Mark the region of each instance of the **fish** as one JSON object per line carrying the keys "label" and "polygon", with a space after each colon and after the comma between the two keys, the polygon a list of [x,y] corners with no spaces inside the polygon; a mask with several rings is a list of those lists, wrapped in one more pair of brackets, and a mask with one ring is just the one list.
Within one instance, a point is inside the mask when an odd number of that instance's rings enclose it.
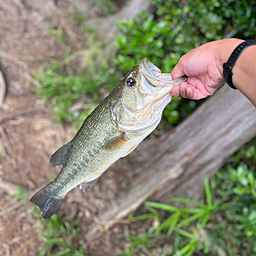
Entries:
{"label": "fish", "polygon": [[62,165],[62,169],[55,179],[36,193],[30,200],[41,209],[41,214],[43,218],[47,219],[57,212],[67,193],[80,184],[80,188],[84,192],[90,189],[104,172],[117,160],[130,154],[138,145],[143,140],[156,128],[161,120],[163,111],[167,104],[171,101],[172,97],[170,93],[173,85],[178,84],[186,80],[186,77],[181,77],[173,80],[170,74],[161,73],[160,69],[144,57],[139,64],[131,69],[100,105],[96,107],[92,113],[87,117],[73,139],[60,148],[51,156],[50,160],[51,166],[57,166]]}

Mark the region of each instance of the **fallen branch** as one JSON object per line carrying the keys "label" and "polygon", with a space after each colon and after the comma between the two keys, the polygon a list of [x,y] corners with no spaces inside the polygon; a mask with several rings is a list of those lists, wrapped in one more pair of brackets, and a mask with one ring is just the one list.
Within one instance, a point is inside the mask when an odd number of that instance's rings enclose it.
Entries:
{"label": "fallen branch", "polygon": [[17,110],[13,112],[8,113],[0,117],[0,124],[4,122],[5,121],[10,120],[19,116],[23,115],[27,115],[32,113],[41,112],[45,112],[51,114],[52,112],[48,109],[45,107],[28,107],[28,108]]}

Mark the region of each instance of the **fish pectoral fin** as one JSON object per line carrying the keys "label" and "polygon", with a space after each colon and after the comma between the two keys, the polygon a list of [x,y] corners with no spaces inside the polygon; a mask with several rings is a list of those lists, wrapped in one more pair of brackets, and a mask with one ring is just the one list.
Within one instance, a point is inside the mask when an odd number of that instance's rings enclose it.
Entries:
{"label": "fish pectoral fin", "polygon": [[135,151],[135,149],[138,145],[139,144],[135,145],[125,153],[122,157],[124,157],[131,153],[134,149]]}
{"label": "fish pectoral fin", "polygon": [[118,150],[118,149],[122,147],[127,143],[129,139],[127,135],[124,133],[122,133],[122,134],[109,140],[104,146],[103,149],[110,151]]}
{"label": "fish pectoral fin", "polygon": [[50,162],[52,166],[64,165],[65,164],[66,156],[68,153],[72,143],[71,142],[73,141],[71,141],[69,142],[57,150],[51,157]]}
{"label": "fish pectoral fin", "polygon": [[98,178],[94,180],[89,182],[84,182],[79,185],[79,189],[83,191],[83,193],[84,193],[90,189],[98,180],[100,178]]}

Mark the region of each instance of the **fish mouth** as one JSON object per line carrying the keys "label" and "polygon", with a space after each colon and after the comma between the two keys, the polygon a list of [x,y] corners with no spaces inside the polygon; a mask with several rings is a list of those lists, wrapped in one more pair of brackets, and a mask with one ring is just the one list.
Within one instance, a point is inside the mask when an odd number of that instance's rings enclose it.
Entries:
{"label": "fish mouth", "polygon": [[164,87],[168,85],[171,85],[178,84],[186,80],[186,77],[181,77],[174,80],[173,81],[172,77],[170,73],[161,73],[161,70],[158,68],[146,58],[143,58],[140,63],[139,68],[141,73],[150,85],[154,87]]}
{"label": "fish mouth", "polygon": [[171,74],[162,74],[160,69],[158,68],[146,58],[143,58],[141,62],[141,72],[149,84],[155,87],[161,86],[162,87],[166,86],[168,84],[172,83],[173,81]]}

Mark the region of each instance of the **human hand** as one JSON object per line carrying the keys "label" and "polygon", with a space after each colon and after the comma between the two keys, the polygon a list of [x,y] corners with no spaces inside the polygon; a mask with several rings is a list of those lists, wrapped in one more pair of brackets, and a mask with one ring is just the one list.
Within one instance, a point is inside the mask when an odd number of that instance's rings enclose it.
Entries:
{"label": "human hand", "polygon": [[225,83],[223,75],[223,61],[222,63],[223,56],[220,56],[221,47],[223,48],[223,43],[224,39],[219,41],[211,42],[203,45],[190,51],[182,57],[174,68],[171,74],[173,79],[175,79],[184,75],[188,77],[187,80],[179,85],[174,86],[171,92],[172,96],[176,97],[180,97],[192,99],[196,100],[208,97],[208,96],[213,94],[217,89]]}

